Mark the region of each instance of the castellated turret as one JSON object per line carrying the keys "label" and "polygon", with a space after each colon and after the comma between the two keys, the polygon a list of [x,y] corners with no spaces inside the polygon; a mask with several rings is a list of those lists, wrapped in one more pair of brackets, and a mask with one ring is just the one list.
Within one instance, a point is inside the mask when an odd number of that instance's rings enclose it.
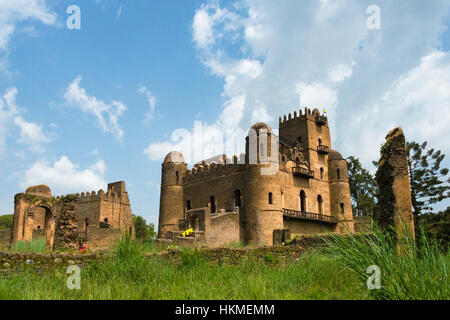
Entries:
{"label": "castellated turret", "polygon": [[338,151],[331,150],[328,157],[329,168],[328,172],[330,185],[330,205],[331,213],[338,217],[339,220],[343,222],[339,226],[341,232],[345,232],[347,228],[352,232],[354,232],[353,217],[349,184],[347,164],[346,161]]}
{"label": "castellated turret", "polygon": [[272,161],[274,155],[272,152],[272,139],[275,139],[278,149],[278,141],[267,124],[260,122],[252,126],[246,138],[246,158],[245,185],[244,194],[246,195],[245,216],[245,235],[244,239],[246,243],[265,245],[272,245],[273,229],[283,229],[283,215],[281,199],[279,195],[278,174],[278,168],[269,169],[277,164]]}
{"label": "castellated turret", "polygon": [[162,165],[161,187],[160,204],[160,209],[158,235],[159,239],[165,237],[169,231],[178,231],[179,225],[179,221],[184,218],[183,197],[183,187],[182,182],[186,172],[187,167],[182,154],[173,150],[166,156]]}

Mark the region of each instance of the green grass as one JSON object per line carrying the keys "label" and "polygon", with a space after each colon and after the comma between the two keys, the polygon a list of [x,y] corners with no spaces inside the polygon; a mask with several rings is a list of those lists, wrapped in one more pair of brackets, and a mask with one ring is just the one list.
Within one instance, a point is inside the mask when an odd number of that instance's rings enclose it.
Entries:
{"label": "green grass", "polygon": [[[240,262],[226,263],[217,263],[194,250],[184,248],[177,263],[154,256],[146,257],[145,252],[157,250],[150,245],[124,238],[113,248],[112,254],[101,260],[97,260],[82,269],[81,276],[81,290],[69,290],[66,285],[68,275],[60,270],[48,271],[40,274],[35,272],[31,266],[25,266],[25,270],[15,275],[0,276],[0,299],[221,299],[225,300],[240,299],[413,299],[449,299],[447,266],[450,261],[450,254],[441,252],[429,239],[423,238],[410,256],[398,257],[394,242],[383,234],[375,233],[369,236],[347,237],[335,236],[328,240],[330,248],[318,248],[309,250],[298,259],[282,264],[276,254],[266,254],[262,258],[249,252]],[[368,290],[366,283],[368,275],[366,271],[367,267],[374,264],[380,266],[382,290]]]}
{"label": "green grass", "polygon": [[314,251],[308,253],[284,267],[280,267],[270,261],[264,264],[250,256],[237,264],[211,264],[195,251],[183,249],[180,263],[175,263],[154,257],[146,259],[141,243],[125,238],[114,249],[114,254],[102,261],[95,261],[81,271],[81,290],[70,290],[66,288],[67,275],[59,271],[50,271],[44,274],[37,274],[30,268],[18,275],[0,279],[0,299],[358,299],[367,297],[367,290],[358,283],[357,277],[350,272],[343,271],[332,256]]}
{"label": "green grass", "polygon": [[6,251],[15,252],[20,252],[39,253],[43,253],[47,251],[46,246],[46,242],[45,238],[42,238],[38,239],[32,239],[34,240],[28,242],[24,241],[19,241]]}
{"label": "green grass", "polygon": [[[407,300],[414,299],[450,299],[450,281],[448,268],[450,261],[450,254],[440,247],[435,239],[427,237],[423,229],[419,228],[416,241],[410,241],[407,237],[404,242],[403,249],[404,254],[399,256],[395,236],[384,232],[372,221],[371,233],[359,236],[351,235],[344,237],[331,234],[331,239],[324,239],[328,246],[328,251],[334,254],[342,267],[352,271],[362,282],[366,282],[369,275],[367,271],[368,266],[375,265],[380,268],[381,276],[381,289],[370,291],[372,298],[379,299]],[[404,228],[403,233],[406,234],[406,229]]]}

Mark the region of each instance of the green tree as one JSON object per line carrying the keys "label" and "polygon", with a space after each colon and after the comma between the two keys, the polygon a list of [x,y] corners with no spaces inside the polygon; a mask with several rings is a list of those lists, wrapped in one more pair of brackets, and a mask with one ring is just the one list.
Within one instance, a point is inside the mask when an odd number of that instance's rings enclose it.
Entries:
{"label": "green tree", "polygon": [[349,181],[351,196],[355,208],[364,215],[372,215],[376,203],[377,187],[376,181],[369,171],[362,167],[359,159],[352,156],[347,158],[348,173],[349,175]]}
{"label": "green tree", "polygon": [[153,223],[151,223],[147,224],[146,220],[142,217],[141,216],[133,215],[133,222],[135,231],[135,235],[137,239],[139,239],[143,241],[153,241],[156,236],[155,227]]}
{"label": "green tree", "polygon": [[13,221],[13,216],[12,214],[10,215],[4,215],[0,216],[0,229],[11,229]]}
{"label": "green tree", "polygon": [[436,213],[428,213],[418,216],[418,221],[420,225],[422,225],[426,233],[433,236],[446,248],[450,248],[450,207],[447,207],[446,210]]}
{"label": "green tree", "polygon": [[432,209],[431,205],[438,203],[445,199],[450,197],[449,187],[450,179],[444,180],[449,171],[447,168],[441,168],[441,163],[445,156],[440,150],[430,149],[426,149],[427,141],[421,144],[414,142],[407,142],[408,161],[411,189],[412,204],[414,212],[416,218],[425,211]]}

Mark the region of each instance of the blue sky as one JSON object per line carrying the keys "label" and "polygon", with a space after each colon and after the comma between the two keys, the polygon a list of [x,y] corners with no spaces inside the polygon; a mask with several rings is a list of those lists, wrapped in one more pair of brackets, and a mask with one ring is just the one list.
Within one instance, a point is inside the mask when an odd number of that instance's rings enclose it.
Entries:
{"label": "blue sky", "polygon": [[[231,155],[242,151],[243,135],[254,121],[265,121],[276,128],[280,116],[304,106],[327,108],[331,125],[333,147],[347,156],[356,155],[368,167],[378,156],[378,149],[389,129],[401,124],[408,139],[420,141],[428,140],[430,145],[449,154],[450,90],[450,21],[448,1],[324,1],[287,1],[277,2],[266,0],[208,1],[84,0],[74,1],[0,0],[0,175],[3,182],[0,187],[0,213],[10,213],[13,209],[13,196],[32,184],[48,183],[55,195],[105,189],[107,182],[126,180],[134,212],[157,224],[159,201],[160,163],[167,152],[178,148],[190,163],[223,151]],[[69,30],[66,26],[67,6],[77,4],[81,11],[81,30]],[[367,6],[379,5],[381,16],[380,30],[372,30],[367,27]],[[239,142],[233,147],[225,146],[206,132],[233,132]],[[187,144],[186,137],[193,133],[194,121],[201,121],[204,138]],[[202,145],[202,154],[192,154],[197,145]]]}

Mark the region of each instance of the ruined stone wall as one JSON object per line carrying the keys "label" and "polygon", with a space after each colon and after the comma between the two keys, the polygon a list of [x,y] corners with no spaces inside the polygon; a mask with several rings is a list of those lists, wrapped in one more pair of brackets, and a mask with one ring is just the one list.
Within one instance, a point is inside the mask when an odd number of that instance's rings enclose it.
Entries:
{"label": "ruined stone wall", "polygon": [[217,247],[233,243],[239,243],[241,240],[240,233],[240,229],[239,212],[229,212],[227,213],[219,214],[211,216],[209,227],[206,231],[206,238],[205,240],[208,245],[212,247]]}
{"label": "ruined stone wall", "polygon": [[[78,249],[79,241],[89,237],[89,226],[100,227],[100,222],[109,228],[100,232],[105,241],[97,239],[97,231],[92,237],[92,243],[102,243],[117,238],[117,234],[128,232],[134,233],[131,209],[124,182],[118,182],[108,185],[108,191],[105,195],[103,190],[84,193],[53,198],[48,187],[44,186],[29,187],[25,193],[15,195],[15,211],[13,221],[13,230],[11,234],[11,241],[15,243],[20,240],[29,241],[38,237],[45,237],[48,248],[52,248],[56,239],[58,248]],[[79,239],[76,234],[81,234],[81,239]],[[70,199],[70,203],[66,202]]]}
{"label": "ruined stone wall", "polygon": [[58,220],[55,235],[55,249],[65,249],[78,250],[80,242],[78,224],[78,217],[76,213],[77,207],[77,196],[67,196],[62,199],[62,207],[60,216]]}
{"label": "ruined stone wall", "polygon": [[379,189],[378,204],[377,213],[376,217],[381,227],[387,230],[392,226],[397,226],[397,233],[401,233],[400,218],[405,223],[409,233],[414,237],[414,224],[412,210],[411,190],[408,171],[408,163],[405,137],[401,128],[399,127],[390,131],[386,137],[386,142],[382,147],[378,170],[376,174],[376,178]]}
{"label": "ruined stone wall", "polygon": [[95,226],[88,226],[87,239],[83,243],[87,244],[88,249],[91,248],[101,249],[104,248],[109,248],[117,242],[121,238],[122,234],[120,229],[102,229]]}

